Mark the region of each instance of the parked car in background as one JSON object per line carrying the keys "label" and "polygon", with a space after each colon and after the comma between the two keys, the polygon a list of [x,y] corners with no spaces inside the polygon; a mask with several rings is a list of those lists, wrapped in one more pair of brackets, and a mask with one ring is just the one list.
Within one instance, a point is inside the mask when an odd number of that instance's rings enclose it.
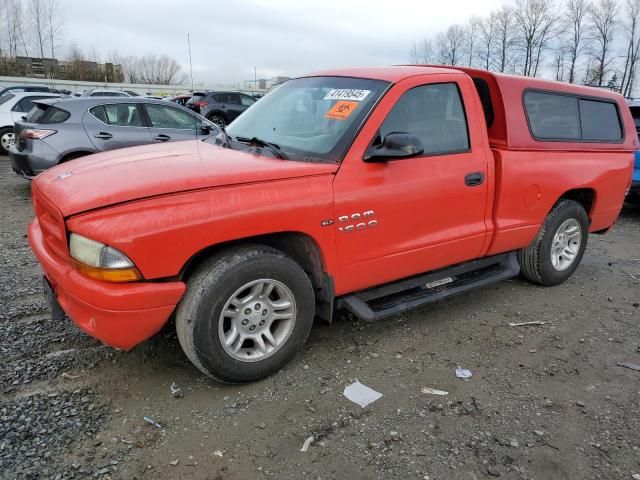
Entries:
{"label": "parked car in background", "polygon": [[186,106],[202,115],[217,125],[224,126],[230,123],[248,108],[256,102],[256,99],[248,95],[235,92],[198,92],[194,93],[191,99],[187,102]]}
{"label": "parked car in background", "polygon": [[9,148],[14,142],[14,124],[18,121],[32,109],[34,101],[47,98],[53,98],[60,97],[60,95],[46,92],[20,92],[10,91],[0,97],[0,155],[7,155]]}
{"label": "parked car in background", "polygon": [[91,89],[85,90],[82,94],[82,96],[89,97],[129,97],[138,96],[137,94],[133,95],[125,91],[112,90],[104,89]]}
{"label": "parked car in background", "polygon": [[0,97],[6,93],[11,92],[15,93],[26,92],[50,92],[50,88],[46,86],[42,85],[15,85],[17,86],[12,86],[1,88],[0,86]]}
{"label": "parked car in background", "polygon": [[206,138],[219,133],[218,127],[195,113],[183,107],[166,102],[139,97],[119,98],[86,97],[37,101],[25,120],[17,121],[15,125],[16,142],[10,150],[13,171],[26,178],[31,178],[43,171],[60,163],[97,152],[138,145]]}
{"label": "parked car in background", "polygon": [[[637,201],[640,200],[640,149],[635,154],[634,172],[633,174],[631,188],[629,194],[630,198]],[[637,133],[640,135],[640,100],[633,100],[629,102],[629,107],[634,120]]]}
{"label": "parked car in background", "polygon": [[174,96],[167,99],[168,101],[176,103],[185,107],[188,101],[192,96],[190,95],[176,95],[178,96]]}
{"label": "parked car in background", "polygon": [[123,90],[123,92],[128,94],[129,96],[136,97],[141,96],[140,94],[134,91],[130,90]]}

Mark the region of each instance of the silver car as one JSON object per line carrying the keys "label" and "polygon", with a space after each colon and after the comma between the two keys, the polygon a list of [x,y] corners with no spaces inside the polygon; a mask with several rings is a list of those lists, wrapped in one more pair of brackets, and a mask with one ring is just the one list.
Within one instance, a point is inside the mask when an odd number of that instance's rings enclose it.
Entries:
{"label": "silver car", "polygon": [[13,170],[18,174],[29,179],[43,171],[65,161],[98,152],[139,145],[206,138],[219,133],[219,128],[209,121],[186,108],[166,102],[138,97],[125,98],[85,97],[34,101],[34,106],[23,121],[17,121],[15,125],[15,143],[9,150]]}

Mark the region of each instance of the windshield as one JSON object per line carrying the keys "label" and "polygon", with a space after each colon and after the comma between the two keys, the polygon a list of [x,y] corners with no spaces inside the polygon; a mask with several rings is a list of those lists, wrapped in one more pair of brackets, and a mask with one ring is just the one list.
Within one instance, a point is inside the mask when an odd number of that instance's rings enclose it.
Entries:
{"label": "windshield", "polygon": [[269,142],[278,146],[293,160],[305,160],[310,158],[333,161],[340,161],[352,142],[359,127],[389,84],[383,81],[343,77],[311,77],[288,81],[259,100],[228,126],[227,132],[233,141],[239,138],[251,139],[256,138],[263,142]]}

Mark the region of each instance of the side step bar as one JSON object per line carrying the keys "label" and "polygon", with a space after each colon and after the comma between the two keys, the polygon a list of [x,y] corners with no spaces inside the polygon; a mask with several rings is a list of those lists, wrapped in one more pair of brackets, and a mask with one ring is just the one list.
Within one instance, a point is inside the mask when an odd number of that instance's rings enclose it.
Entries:
{"label": "side step bar", "polygon": [[517,276],[520,271],[516,251],[467,262],[383,285],[344,296],[338,300],[337,308],[345,308],[356,316],[365,321],[376,321],[476,288]]}

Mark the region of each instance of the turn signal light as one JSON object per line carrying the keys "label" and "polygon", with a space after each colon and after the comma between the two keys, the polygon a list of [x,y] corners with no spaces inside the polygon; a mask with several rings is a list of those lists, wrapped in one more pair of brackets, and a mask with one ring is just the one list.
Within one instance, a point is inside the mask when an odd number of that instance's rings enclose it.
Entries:
{"label": "turn signal light", "polygon": [[142,276],[136,267],[117,269],[102,269],[97,267],[93,267],[73,260],[74,267],[81,273],[91,278],[98,280],[110,282],[130,282],[142,280]]}

